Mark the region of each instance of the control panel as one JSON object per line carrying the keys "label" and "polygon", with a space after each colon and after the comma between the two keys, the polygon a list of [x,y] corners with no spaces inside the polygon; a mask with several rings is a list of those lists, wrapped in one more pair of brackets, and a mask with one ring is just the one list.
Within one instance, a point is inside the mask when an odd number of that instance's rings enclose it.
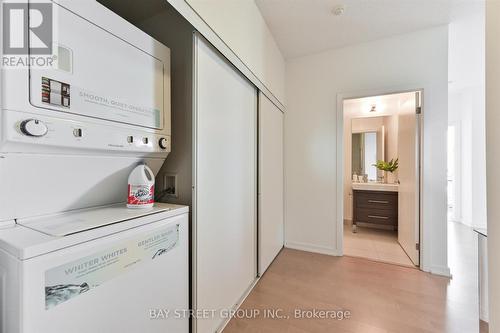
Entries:
{"label": "control panel", "polygon": [[36,115],[14,111],[5,111],[5,120],[2,130],[5,134],[6,143],[26,143],[73,148],[133,152],[156,153],[168,153],[171,149],[170,136],[155,133],[153,129],[149,132],[145,130],[137,129],[120,128],[97,123],[81,122],[59,118]]}

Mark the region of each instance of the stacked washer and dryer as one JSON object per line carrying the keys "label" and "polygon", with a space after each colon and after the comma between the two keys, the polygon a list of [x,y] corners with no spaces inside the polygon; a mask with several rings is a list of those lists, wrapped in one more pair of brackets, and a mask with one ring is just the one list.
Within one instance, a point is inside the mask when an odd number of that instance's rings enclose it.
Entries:
{"label": "stacked washer and dryer", "polygon": [[[54,21],[53,42],[54,66],[2,68],[0,80],[1,95],[0,144],[0,333],[189,332],[188,304],[188,207],[158,203],[151,209],[126,209],[127,179],[130,171],[140,163],[146,163],[156,174],[170,151],[170,50],[95,1],[53,0],[51,4]],[[29,35],[29,43],[35,43],[34,37]]]}

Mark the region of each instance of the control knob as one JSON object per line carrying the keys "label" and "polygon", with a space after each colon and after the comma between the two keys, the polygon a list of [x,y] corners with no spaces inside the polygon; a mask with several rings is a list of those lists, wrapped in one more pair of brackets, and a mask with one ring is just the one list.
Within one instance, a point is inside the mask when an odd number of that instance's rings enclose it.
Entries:
{"label": "control knob", "polygon": [[168,139],[166,138],[160,138],[159,141],[159,145],[161,149],[167,149],[168,147]]}
{"label": "control knob", "polygon": [[37,137],[41,137],[47,134],[48,130],[47,126],[41,121],[37,119],[28,119],[23,121],[22,121],[20,125],[20,129],[22,133],[28,136]]}

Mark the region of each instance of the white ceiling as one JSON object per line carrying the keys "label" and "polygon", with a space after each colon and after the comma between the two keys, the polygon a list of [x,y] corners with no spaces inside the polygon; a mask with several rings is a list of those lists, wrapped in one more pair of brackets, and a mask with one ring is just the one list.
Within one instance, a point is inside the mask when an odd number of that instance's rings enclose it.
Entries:
{"label": "white ceiling", "polygon": [[[278,44],[285,58],[291,58],[303,55],[315,53],[325,50],[387,37],[419,30],[449,23],[456,9],[475,4],[483,0],[255,0]],[[332,9],[339,5],[345,5],[345,13],[340,16],[333,16]]]}

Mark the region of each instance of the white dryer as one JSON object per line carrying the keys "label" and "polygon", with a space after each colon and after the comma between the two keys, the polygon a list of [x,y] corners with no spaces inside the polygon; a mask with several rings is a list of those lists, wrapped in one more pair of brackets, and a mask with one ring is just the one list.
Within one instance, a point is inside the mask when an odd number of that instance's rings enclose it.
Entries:
{"label": "white dryer", "polygon": [[[171,150],[170,51],[168,47],[160,43],[96,1],[55,0],[49,2],[53,18],[53,49],[55,60],[51,66],[41,67],[34,66],[0,67],[0,226],[10,224],[17,219],[126,201],[128,175],[137,164],[146,162],[156,174]],[[0,11],[10,10],[8,6],[0,6]]]}

